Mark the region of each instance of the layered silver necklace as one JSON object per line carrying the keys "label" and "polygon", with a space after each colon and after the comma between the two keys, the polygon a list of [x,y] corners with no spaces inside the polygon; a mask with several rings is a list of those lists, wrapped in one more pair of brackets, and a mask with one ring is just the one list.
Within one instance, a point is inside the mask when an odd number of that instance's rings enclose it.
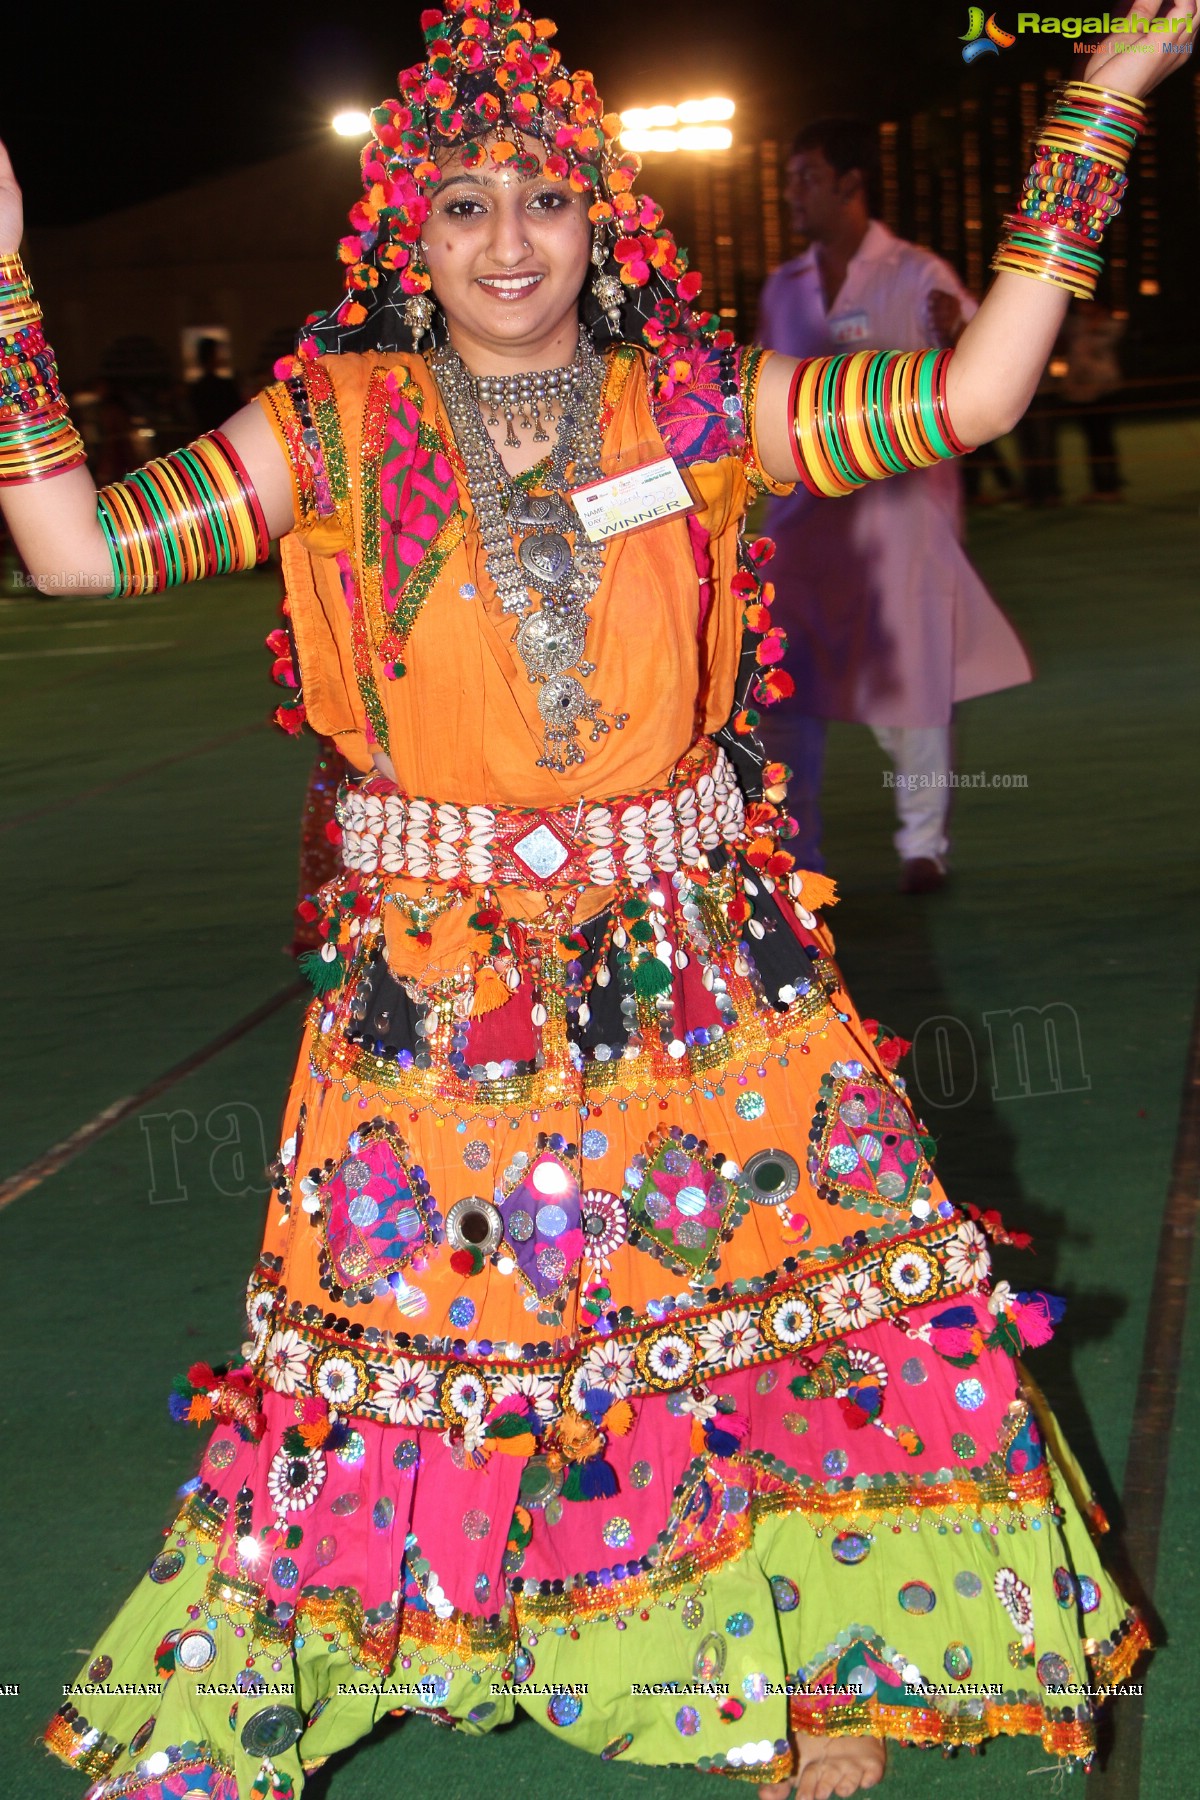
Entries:
{"label": "layered silver necklace", "polygon": [[[578,725],[591,725],[591,742],[626,724],[628,715],[607,713],[587,693],[580,680],[595,671],[584,655],[589,616],[586,609],[598,586],[603,568],[603,549],[588,540],[567,498],[567,489],[600,479],[600,418],[606,365],[583,333],[574,360],[567,368],[508,378],[472,377],[449,345],[429,354],[466,470],[468,487],[483,542],[488,570],[505,611],[521,618],[515,641],[531,681],[542,684],[536,701],[543,726],[543,752],[536,765],[560,772],[584,760]],[[507,473],[484,422],[481,399],[496,423],[503,408],[507,424],[506,443],[517,444],[512,416],[534,425],[534,441],[548,441],[542,416],[557,399],[561,409],[555,444],[538,493],[526,493]]]}
{"label": "layered silver necklace", "polygon": [[555,401],[565,402],[577,379],[575,362],[563,368],[506,376],[482,376],[471,378],[476,400],[488,426],[499,425],[502,416],[506,425],[505,446],[520,447],[515,425],[518,421],[523,430],[531,431],[534,442],[550,442],[547,427]]}

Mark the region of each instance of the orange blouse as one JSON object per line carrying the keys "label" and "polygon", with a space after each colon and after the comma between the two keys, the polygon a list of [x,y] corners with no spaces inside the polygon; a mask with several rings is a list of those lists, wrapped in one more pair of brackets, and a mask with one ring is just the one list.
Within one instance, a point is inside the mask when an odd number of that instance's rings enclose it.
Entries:
{"label": "orange blouse", "polygon": [[[627,713],[628,723],[594,743],[581,731],[584,760],[561,773],[537,766],[544,731],[532,682],[513,643],[520,620],[503,612],[488,571],[462,464],[434,376],[422,358],[405,354],[346,355],[320,359],[260,396],[294,473],[297,527],[283,540],[282,555],[308,720],[360,770],[370,770],[373,750],[385,750],[406,793],[456,803],[550,807],[657,787],[697,737],[722,727],[732,713],[746,599],[735,590],[741,522],[750,500],[774,486],[761,467],[754,444],[753,409],[763,352],[694,352],[681,385],[652,397],[655,367],[642,351],[610,351],[602,414],[604,475],[671,453],[690,478],[696,509],[607,541],[601,583],[589,607],[587,690],[607,714]],[[393,542],[409,556],[397,579]],[[411,451],[397,474],[395,441]]]}

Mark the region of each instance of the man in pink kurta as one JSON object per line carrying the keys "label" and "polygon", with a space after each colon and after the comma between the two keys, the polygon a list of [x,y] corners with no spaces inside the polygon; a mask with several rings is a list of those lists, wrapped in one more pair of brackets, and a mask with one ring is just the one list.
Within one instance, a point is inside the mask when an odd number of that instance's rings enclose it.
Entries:
{"label": "man in pink kurta", "polygon": [[[789,803],[801,826],[794,850],[803,866],[821,868],[819,799],[827,721],[834,719],[869,724],[893,763],[904,891],[925,892],[944,880],[950,794],[950,722],[954,702],[1029,680],[1032,672],[1022,645],[966,556],[960,541],[961,485],[956,466],[944,464],[889,482],[874,482],[844,499],[817,498],[802,487],[770,507],[766,530],[777,542],[775,613],[789,633],[796,694],[767,726],[768,748],[794,769]],[[831,119],[800,133],[789,166],[788,192],[797,229],[810,238],[809,249],[770,276],[761,300],[760,340],[797,358],[877,347],[920,349],[945,341],[934,323],[958,308],[964,323],[976,306],[950,267],[930,252],[896,237],[868,210],[875,134],[857,121]]]}

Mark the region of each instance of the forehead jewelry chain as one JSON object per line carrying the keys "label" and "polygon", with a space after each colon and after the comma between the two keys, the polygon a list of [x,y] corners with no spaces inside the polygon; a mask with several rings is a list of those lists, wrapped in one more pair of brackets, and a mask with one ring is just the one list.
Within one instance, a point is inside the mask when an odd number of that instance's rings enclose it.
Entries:
{"label": "forehead jewelry chain", "polygon": [[[538,493],[526,493],[510,479],[488,432],[480,405],[485,380],[494,390],[515,384],[518,415],[522,382],[535,397],[537,376],[472,378],[454,351],[446,346],[430,356],[463,461],[491,577],[505,610],[521,617],[515,643],[531,681],[542,684],[536,701],[543,725],[543,750],[536,765],[560,772],[584,760],[578,726],[591,725],[591,742],[626,724],[628,715],[607,713],[587,693],[580,678],[595,672],[584,656],[589,616],[586,609],[598,586],[603,566],[603,550],[586,539],[565,491],[600,478],[600,414],[606,365],[582,335],[574,360],[566,369],[544,372],[558,378],[555,395],[562,407],[554,447]],[[516,442],[511,416],[507,415],[508,442]],[[543,394],[552,396],[548,380]]]}

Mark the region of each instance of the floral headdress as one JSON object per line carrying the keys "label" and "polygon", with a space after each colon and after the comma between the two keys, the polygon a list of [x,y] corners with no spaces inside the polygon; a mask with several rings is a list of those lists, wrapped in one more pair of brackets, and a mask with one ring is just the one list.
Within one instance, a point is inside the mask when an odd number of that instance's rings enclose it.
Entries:
{"label": "floral headdress", "polygon": [[427,59],[399,73],[399,97],[385,102],[371,114],[372,139],[362,150],[364,194],[348,215],[351,229],[338,248],[346,270],[346,295],[334,311],[310,318],[298,348],[310,356],[327,351],[406,347],[412,336],[412,297],[425,294],[431,282],[420,255],[420,237],[440,175],[439,152],[461,147],[468,167],[509,163],[521,173],[534,172],[526,138],[535,138],[546,148],[545,171],[590,198],[588,212],[595,231],[598,298],[585,296],[585,318],[597,339],[625,339],[660,353],[711,339],[719,321],[690,307],[702,284],[662,220],[662,210],[651,197],[632,193],[640,162],[618,147],[619,120],[604,111],[590,72],[568,72],[550,41],[557,32],[553,21],[533,18],[516,0],[445,0],[444,9],[421,14]]}

